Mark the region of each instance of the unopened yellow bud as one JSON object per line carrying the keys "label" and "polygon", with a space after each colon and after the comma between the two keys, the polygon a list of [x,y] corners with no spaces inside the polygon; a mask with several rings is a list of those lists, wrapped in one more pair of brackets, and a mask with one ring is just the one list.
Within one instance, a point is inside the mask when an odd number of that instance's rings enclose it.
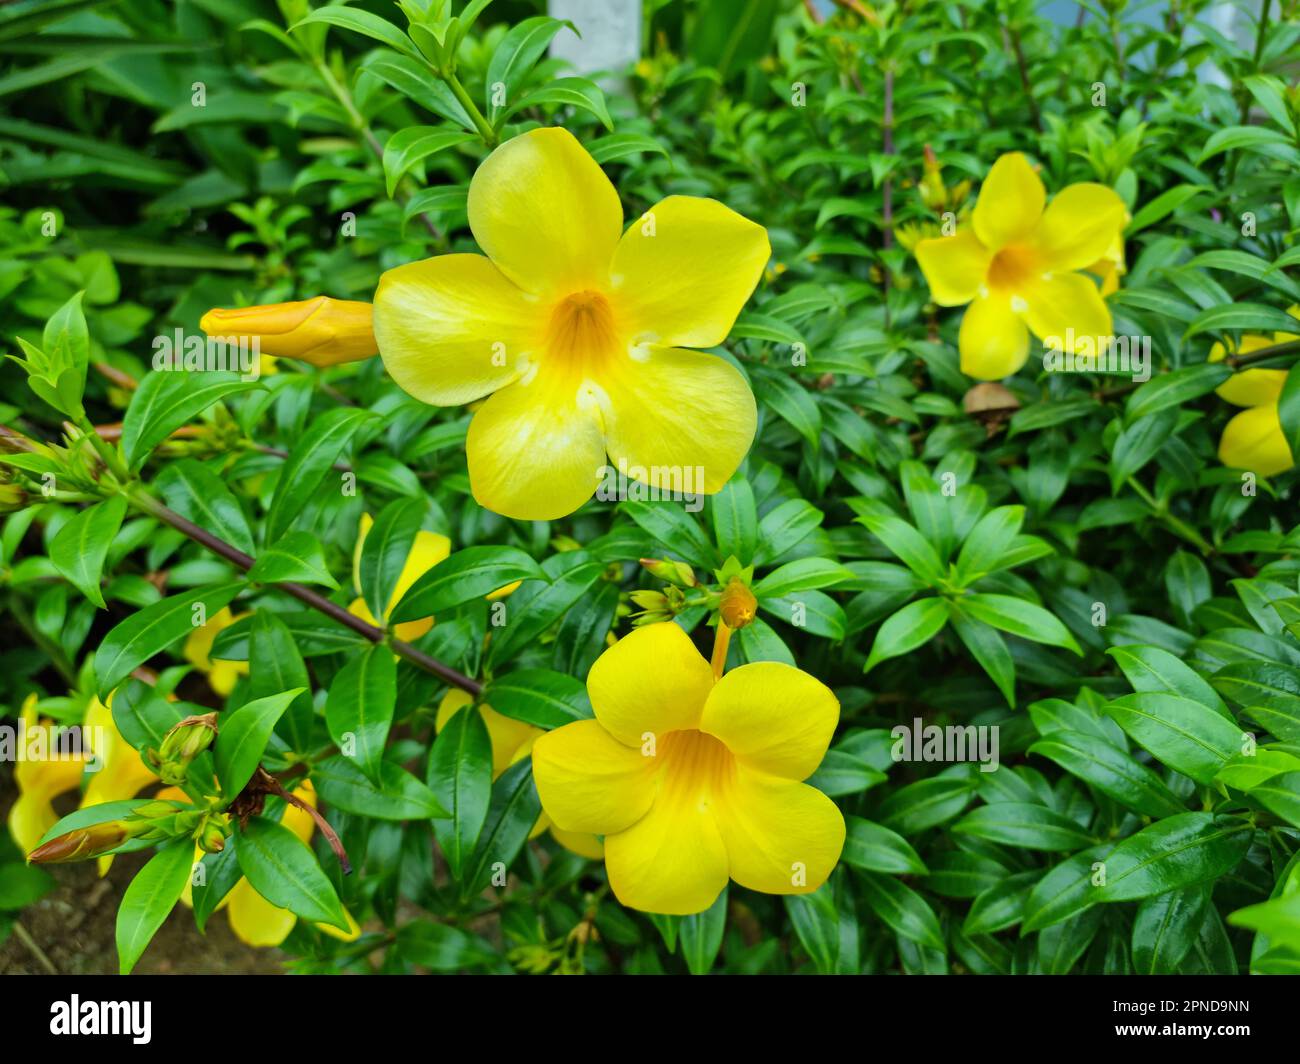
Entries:
{"label": "unopened yellow bud", "polygon": [[188,717],[174,725],[166,734],[157,752],[150,752],[150,761],[157,767],[159,776],[166,783],[179,786],[183,783],[189,764],[212,743],[217,734],[216,713]]}
{"label": "unopened yellow bud", "polygon": [[752,623],[756,617],[758,602],[748,585],[738,578],[733,578],[722,593],[719,604],[719,610],[722,621],[730,629],[737,630],[745,627]]}
{"label": "unopened yellow bud", "polygon": [[27,856],[30,862],[43,864],[66,863],[92,858],[110,852],[131,837],[131,832],[123,821],[114,820],[74,830],[61,835],[38,847]]}
{"label": "unopened yellow bud", "polygon": [[697,579],[691,567],[684,562],[656,559],[640,559],[640,564],[649,572],[658,578],[681,587],[697,587]]}
{"label": "unopened yellow bud", "polygon": [[234,309],[213,309],[203,316],[199,326],[210,336],[237,343],[241,339],[257,339],[260,354],[297,359],[322,367],[371,357],[379,352],[372,328],[373,308],[369,303],[318,296],[309,300]]}

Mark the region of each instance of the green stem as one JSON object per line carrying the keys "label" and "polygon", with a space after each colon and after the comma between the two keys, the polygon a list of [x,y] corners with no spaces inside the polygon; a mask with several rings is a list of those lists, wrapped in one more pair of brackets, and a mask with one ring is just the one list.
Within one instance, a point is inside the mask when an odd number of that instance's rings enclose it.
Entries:
{"label": "green stem", "polygon": [[497,135],[454,72],[447,72],[440,75],[467,113],[488,150],[495,148],[498,142]]}
{"label": "green stem", "polygon": [[1153,515],[1165,524],[1172,531],[1197,547],[1203,554],[1210,555],[1215,554],[1215,548],[1196,531],[1193,527],[1174,515],[1170,514],[1165,506],[1157,501],[1151,494],[1136,478],[1131,476],[1126,482],[1151,510]]}
{"label": "green stem", "polygon": [[113,476],[123,485],[130,482],[133,478],[129,470],[118,454],[117,448],[101,438],[87,416],[83,412],[76,420],[76,425],[90,441],[92,446]]}

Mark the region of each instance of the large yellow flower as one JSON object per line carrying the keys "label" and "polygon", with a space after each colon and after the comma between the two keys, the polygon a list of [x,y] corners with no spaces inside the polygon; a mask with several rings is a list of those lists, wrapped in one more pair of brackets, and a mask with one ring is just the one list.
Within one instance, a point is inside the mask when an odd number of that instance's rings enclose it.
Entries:
{"label": "large yellow flower", "polygon": [[983,183],[968,227],[959,227],[953,235],[918,242],[915,253],[936,304],[943,306],[969,305],[958,332],[962,372],[980,379],[995,380],[1021,369],[1028,357],[1030,333],[1074,353],[1083,344],[1102,345],[1112,334],[1112,318],[1095,284],[1082,272],[1114,252],[1114,243],[1125,223],[1126,209],[1114,190],[1092,182],[1066,186],[1048,205],[1042,181],[1019,152],[1000,156]]}
{"label": "large yellow flower", "polygon": [[[1295,461],[1280,422],[1278,404],[1288,371],[1280,369],[1254,368],[1239,371],[1217,388],[1215,393],[1230,403],[1247,408],[1234,416],[1225,427],[1219,444],[1219,459],[1225,466],[1251,471],[1260,476],[1273,476],[1294,468]],[[1299,339],[1298,335],[1278,332],[1271,337],[1258,334],[1243,334],[1237,352],[1242,354]],[[1209,362],[1221,362],[1228,353],[1222,344],[1216,342],[1209,354]],[[1289,313],[1300,319],[1300,304],[1289,308]]]}
{"label": "large yellow flower", "polygon": [[470,228],[485,255],[450,254],[401,266],[383,274],[374,299],[374,329],[381,356],[392,378],[411,395],[434,405],[459,405],[490,395],[469,426],[467,450],[472,492],[481,504],[514,519],[554,519],[572,513],[593,495],[606,462],[626,464],[627,476],[667,489],[702,466],[702,482],[691,489],[718,492],[732,474],[751,444],[757,420],[753,397],[743,377],[726,359],[686,349],[721,345],[761,275],[770,253],[766,230],[712,199],[668,196],[624,231],[619,194],[578,141],[562,128],[541,128],[501,144],[479,167],[468,190]]}
{"label": "large yellow flower", "polygon": [[[496,779],[513,764],[529,754],[536,739],[545,733],[542,728],[505,716],[483,702],[478,708],[490,738],[493,760],[492,779]],[[539,817],[530,833],[529,838],[535,838],[549,828],[553,837],[562,845],[581,856],[594,860],[603,856],[603,846],[597,837],[589,833],[566,832],[556,826],[544,811]],[[451,688],[443,697],[436,716],[435,729],[439,733],[456,713],[474,700],[468,693],[458,688]]]}
{"label": "large yellow flower", "polygon": [[604,835],[606,869],[613,892],[624,905],[649,912],[684,915],[708,909],[730,878],[748,888],[774,894],[806,893],[820,887],[837,863],[845,837],[844,819],[833,801],[803,782],[820,764],[839,718],[839,702],[824,684],[790,665],[768,662],[743,665],[716,681],[712,669],[680,627],[670,622],[639,627],[603,653],[590,670],[587,683],[596,719],[571,723],[537,738],[533,747],[534,773],[543,808],[562,830]]}

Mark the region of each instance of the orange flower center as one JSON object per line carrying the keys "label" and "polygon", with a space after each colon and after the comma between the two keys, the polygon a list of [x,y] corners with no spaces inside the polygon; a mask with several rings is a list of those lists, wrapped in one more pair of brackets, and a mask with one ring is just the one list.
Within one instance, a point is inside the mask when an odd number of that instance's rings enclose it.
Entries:
{"label": "orange flower center", "polygon": [[1037,255],[1033,248],[1023,245],[1009,245],[996,253],[989,267],[988,278],[991,287],[1002,289],[1019,290],[1035,279],[1043,272]]}
{"label": "orange flower center", "polygon": [[546,350],[561,356],[574,364],[590,363],[609,355],[617,349],[619,338],[613,311],[604,293],[592,290],[585,290],[565,297],[553,307],[546,336]]}
{"label": "orange flower center", "polygon": [[692,807],[700,811],[706,810],[723,790],[734,774],[735,758],[723,742],[706,733],[692,729],[669,732],[660,742],[658,754],[662,764],[658,800]]}

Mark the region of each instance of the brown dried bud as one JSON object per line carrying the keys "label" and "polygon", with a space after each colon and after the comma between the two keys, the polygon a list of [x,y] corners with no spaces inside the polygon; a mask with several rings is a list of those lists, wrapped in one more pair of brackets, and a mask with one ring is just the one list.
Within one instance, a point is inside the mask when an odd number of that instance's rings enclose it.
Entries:
{"label": "brown dried bud", "polygon": [[29,862],[42,864],[67,863],[92,858],[111,851],[127,840],[132,835],[127,825],[121,821],[114,820],[67,832],[36,848],[28,856]]}

